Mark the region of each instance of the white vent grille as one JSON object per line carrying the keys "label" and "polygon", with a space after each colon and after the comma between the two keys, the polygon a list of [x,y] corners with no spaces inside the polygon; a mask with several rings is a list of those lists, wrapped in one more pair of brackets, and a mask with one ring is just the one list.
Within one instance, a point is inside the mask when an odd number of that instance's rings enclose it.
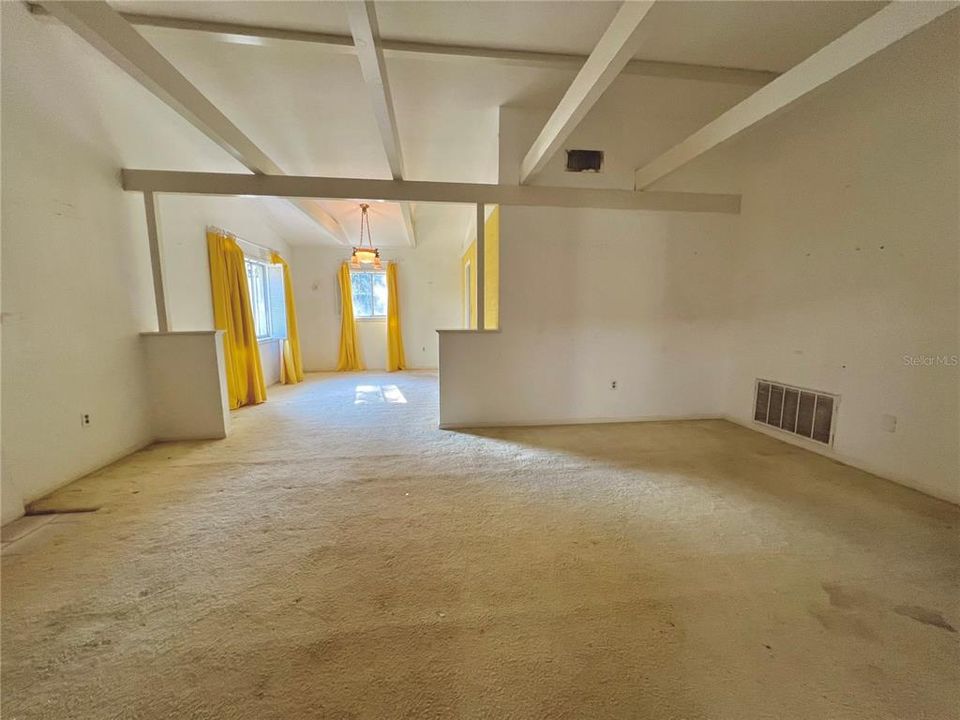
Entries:
{"label": "white vent grille", "polygon": [[792,386],[766,380],[758,379],[755,384],[754,421],[828,445],[833,443],[836,410],[839,403],[839,396],[825,392]]}

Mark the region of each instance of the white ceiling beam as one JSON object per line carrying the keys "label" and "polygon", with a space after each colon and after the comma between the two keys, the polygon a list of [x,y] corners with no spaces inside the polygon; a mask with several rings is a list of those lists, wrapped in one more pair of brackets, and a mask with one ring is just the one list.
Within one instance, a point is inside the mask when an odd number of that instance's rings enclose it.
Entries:
{"label": "white ceiling beam", "polygon": [[635,189],[642,190],[720,144],[775,113],[851,68],[959,5],[960,3],[896,0],[741,102],[669,150],[635,171]]}
{"label": "white ceiling beam", "polygon": [[[349,23],[356,52],[364,82],[381,137],[382,144],[389,164],[391,175],[394,180],[402,180],[404,176],[404,164],[398,129],[381,43],[375,7],[372,0],[351,0],[346,6]],[[411,247],[417,247],[412,210],[407,203],[401,207],[407,240]]]}
{"label": "white ceiling beam", "polygon": [[740,210],[740,195],[726,194],[585,189],[581,188],[366,179],[299,176],[258,175],[124,169],[121,175],[124,190],[144,192],[211,195],[246,195],[288,198],[375,199],[397,202],[426,202],[563,207],[585,207],[630,210],[646,210],[737,214]]}
{"label": "white ceiling beam", "polygon": [[653,5],[653,1],[627,0],[620,8],[521,162],[520,184],[526,183],[542,170],[637,51],[642,37],[640,30],[641,23]]}
{"label": "white ceiling beam", "polygon": [[[482,61],[504,66],[539,68],[576,72],[582,67],[588,56],[577,54],[546,52],[517,49],[451,45],[405,41],[382,40],[385,57],[390,58],[406,56],[433,59]],[[778,77],[780,73],[768,71],[653,60],[631,59],[620,72],[630,75],[751,86],[763,86]]]}
{"label": "white ceiling beam", "polygon": [[[283,174],[283,170],[270,158],[122,17],[105,2],[98,0],[44,2],[43,7],[202,132],[252,172],[273,175]],[[323,232],[339,243],[348,244],[346,234],[338,222],[315,202],[294,201],[295,205],[315,221]]]}
{"label": "white ceiling beam", "polygon": [[348,18],[367,93],[378,127],[393,179],[403,179],[404,171],[404,164],[395,114],[379,36],[379,30],[374,5],[371,0],[352,0],[346,4]]}
{"label": "white ceiling beam", "polygon": [[415,225],[413,209],[409,202],[402,202],[400,205],[401,214],[407,240],[409,245],[413,248],[417,247]]}
{"label": "white ceiling beam", "polygon": [[[586,55],[533,51],[521,49],[497,48],[395,40],[381,38],[381,46],[385,57],[417,57],[425,59],[458,60],[492,62],[500,65],[565,70],[574,72],[580,69],[586,59]],[[321,46],[335,53],[354,53],[353,38],[349,35],[334,34],[274,27],[122,12],[121,16],[133,25],[198,32],[219,36],[224,39],[251,39],[265,44],[275,42],[303,42]],[[763,86],[777,77],[778,72],[682,63],[633,59],[621,70],[625,74],[752,86]],[[27,3],[32,13],[40,15],[47,14],[43,7],[35,3]]]}

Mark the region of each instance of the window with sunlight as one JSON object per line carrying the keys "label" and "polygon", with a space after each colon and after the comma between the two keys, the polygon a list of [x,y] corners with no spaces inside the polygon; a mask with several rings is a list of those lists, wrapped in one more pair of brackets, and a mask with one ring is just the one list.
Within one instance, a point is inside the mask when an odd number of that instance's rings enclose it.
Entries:
{"label": "window with sunlight", "polygon": [[270,264],[247,258],[245,262],[252,311],[257,339],[282,339],[286,337],[286,310],[283,283],[282,268],[278,265]]}
{"label": "window with sunlight", "polygon": [[357,319],[385,319],[387,312],[387,293],[386,276],[384,272],[360,270],[361,271],[351,271],[351,279],[354,314]]}

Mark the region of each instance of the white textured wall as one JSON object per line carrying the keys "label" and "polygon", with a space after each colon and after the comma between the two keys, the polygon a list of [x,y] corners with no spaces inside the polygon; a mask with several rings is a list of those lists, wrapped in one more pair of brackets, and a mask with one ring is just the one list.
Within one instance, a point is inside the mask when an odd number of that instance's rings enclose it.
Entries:
{"label": "white textured wall", "polygon": [[[500,236],[500,333],[446,333],[441,336],[441,425],[577,422],[658,418],[718,416],[722,411],[722,380],[727,357],[724,332],[727,260],[739,218],[729,215],[519,207],[501,207]],[[561,159],[555,158],[535,181],[540,184],[624,188],[630,181],[623,164],[640,140],[626,128],[621,115],[629,88],[622,88],[593,111],[566,145],[606,149],[608,163],[603,174],[564,174]],[[519,108],[500,108],[499,181],[517,183],[519,162],[549,113]],[[680,101],[694,117],[727,106],[743,95],[744,90],[696,85],[695,90],[707,92],[700,102]]]}
{"label": "white textured wall", "polygon": [[160,235],[163,246],[165,279],[172,328],[179,331],[212,329],[213,323],[206,230],[207,225],[220,227],[252,243],[275,250],[289,261],[289,249],[284,241],[272,227],[262,205],[253,199],[178,195],[161,195],[158,202]]}
{"label": "white textured wall", "polygon": [[[960,370],[957,364],[914,365],[906,359],[960,356],[960,264],[960,11],[954,11],[846,74],[770,122],[669,178],[661,187],[744,192],[740,229],[731,259],[730,368],[724,401],[726,415],[750,423],[753,379],[763,377],[840,394],[834,449],[829,455],[941,497],[960,501]],[[894,433],[883,429],[884,415],[897,417]]]}
{"label": "white textured wall", "polygon": [[[235,161],[61,24],[31,16],[24,3],[0,3],[2,14],[2,248],[3,254],[2,445],[2,521],[8,521],[22,512],[22,502],[33,500],[150,442],[153,437],[145,356],[139,333],[157,329],[142,198],[119,188],[119,167],[168,167],[176,156],[178,169],[240,171]],[[256,241],[271,238],[269,226],[250,210],[249,201],[215,198],[200,200],[164,197],[160,202],[168,294],[175,329],[208,329],[213,326],[203,225],[221,224]],[[91,414],[91,426],[81,427],[80,414]]]}
{"label": "white textured wall", "polygon": [[723,367],[725,268],[737,219],[733,216],[576,209],[501,207],[500,270],[500,333],[444,333],[441,340],[441,420],[442,425],[561,422],[719,415],[721,410]]}
{"label": "white textured wall", "polygon": [[[754,379],[762,377],[841,394],[833,450],[798,438],[794,442],[937,496],[960,502],[960,342],[960,159],[960,11],[954,11],[660,183],[656,189],[743,193],[743,215],[728,222],[693,216],[572,210],[504,209],[501,221],[501,335],[448,334],[441,346],[441,422],[450,424],[570,421],[595,418],[719,414],[762,430],[751,422]],[[509,181],[513,158],[526,142],[533,122],[528,111],[507,111],[501,131],[501,177]],[[608,300],[631,305],[635,314],[607,324],[600,310]],[[894,433],[883,429],[888,414],[897,417]],[[607,380],[619,376],[621,391],[610,392]],[[594,129],[604,126],[604,118],[591,116]],[[611,258],[607,269],[597,259],[603,252]]]}
{"label": "white textured wall", "polygon": [[[268,215],[258,201],[252,199],[177,195],[161,195],[158,202],[160,235],[163,248],[165,280],[171,327],[178,331],[213,329],[213,319],[206,231],[208,225],[220,227],[253,244],[278,251],[289,263],[292,253],[283,239],[271,226]],[[280,344],[276,341],[264,341],[259,344],[266,385],[280,382]],[[263,260],[266,252],[251,247],[244,250]]]}
{"label": "white textured wall", "polygon": [[[437,329],[461,326],[460,271],[461,240],[470,207],[431,205],[416,208],[418,248],[382,248],[383,259],[398,262],[398,271],[402,329],[407,363],[410,368],[434,368],[438,366]],[[291,265],[305,370],[312,371],[335,369],[339,344],[340,321],[336,275],[340,263],[349,258],[349,248],[326,246],[297,246],[293,248]],[[362,353],[367,369],[383,369],[386,361],[386,329],[383,321],[359,321],[358,328]]]}
{"label": "white textured wall", "polygon": [[[59,111],[58,102],[74,95],[73,79],[58,63],[59,46],[43,45],[39,30],[19,4],[3,4],[2,155],[3,346],[2,379],[4,520],[17,513],[19,499],[30,501],[149,442],[151,434],[145,369],[139,331],[156,328],[142,202],[118,189],[116,158],[108,141],[86,133],[86,117],[79,106],[75,117]],[[81,427],[81,413],[91,414],[91,426]]]}
{"label": "white textured wall", "polygon": [[229,405],[224,368],[223,331],[189,331],[164,333],[145,333],[141,337],[145,350],[147,370],[149,377],[153,435],[156,440],[174,440],[217,439],[226,437],[230,422]]}

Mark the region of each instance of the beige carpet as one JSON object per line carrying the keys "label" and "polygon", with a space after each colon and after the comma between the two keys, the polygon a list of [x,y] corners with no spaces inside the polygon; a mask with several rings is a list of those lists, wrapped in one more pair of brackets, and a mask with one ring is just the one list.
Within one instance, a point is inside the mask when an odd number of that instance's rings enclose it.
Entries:
{"label": "beige carpet", "polygon": [[297,388],[272,388],[268,404],[235,413],[233,435],[223,442],[159,444],[66,488],[51,502],[102,505],[100,512],[53,521],[4,549],[2,564],[2,718],[92,718],[652,718],[955,719],[960,705],[957,508],[720,421],[487,430],[469,434],[436,430],[436,376],[427,374],[313,376]]}

